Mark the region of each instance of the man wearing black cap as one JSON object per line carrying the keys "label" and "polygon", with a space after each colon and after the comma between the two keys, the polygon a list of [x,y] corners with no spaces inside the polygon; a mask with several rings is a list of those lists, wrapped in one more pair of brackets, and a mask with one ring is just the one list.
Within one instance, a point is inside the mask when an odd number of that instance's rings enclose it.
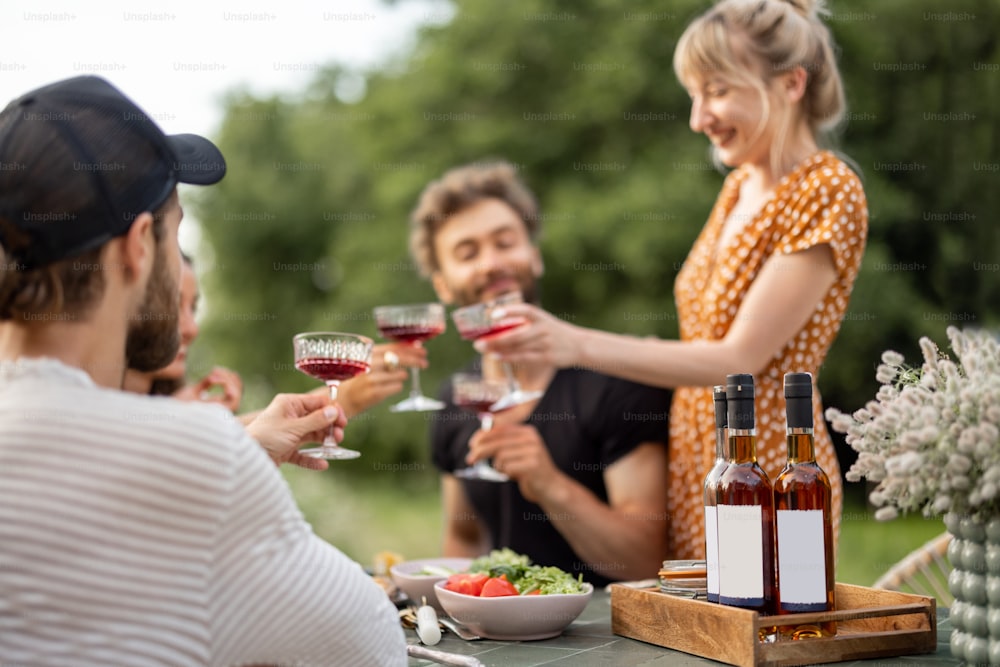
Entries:
{"label": "man wearing black cap", "polygon": [[320,396],[280,396],[246,430],[222,409],[120,392],[124,369],[152,370],[167,364],[176,353],[180,255],[176,234],[183,214],[176,193],[177,183],[213,184],[225,175],[224,158],[209,140],[193,135],[166,136],[139,108],[102,78],[78,77],[40,88],[17,99],[0,112],[0,434],[0,664],[150,665],[275,663],[369,665],[405,664],[404,640],[393,605],[356,563],[312,534],[273,464],[300,461],[295,450],[333,424],[344,425],[339,411]]}

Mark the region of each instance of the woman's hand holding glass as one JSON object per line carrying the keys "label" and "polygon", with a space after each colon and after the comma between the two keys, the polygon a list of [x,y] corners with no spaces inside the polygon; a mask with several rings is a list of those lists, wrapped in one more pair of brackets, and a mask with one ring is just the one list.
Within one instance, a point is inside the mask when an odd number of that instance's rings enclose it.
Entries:
{"label": "woman's hand holding glass", "polygon": [[243,392],[242,380],[237,373],[229,369],[217,366],[212,369],[208,375],[194,383],[183,386],[173,393],[173,397],[179,400],[211,402],[219,403],[234,413],[238,410]]}
{"label": "woman's hand holding glass", "polygon": [[[523,326],[528,321],[521,317],[515,316],[508,311],[507,307],[514,304],[521,304],[523,300],[520,292],[511,292],[491,301],[459,308],[452,312],[452,318],[461,337],[478,342],[485,341],[510,330]],[[523,390],[516,378],[511,365],[506,359],[502,365],[508,384],[508,393],[494,406],[493,411],[505,409],[540,398],[544,392]]]}
{"label": "woman's hand holding glass", "polygon": [[496,355],[508,364],[529,366],[540,365],[562,368],[584,365],[582,346],[579,333],[584,330],[560,319],[535,305],[524,303],[519,300],[506,303],[494,311],[495,318],[520,322],[518,326],[508,328],[498,333],[475,339],[474,348],[483,355],[491,354]]}
{"label": "woman's hand holding glass", "polygon": [[371,371],[341,383],[338,393],[338,401],[349,419],[379,404],[403,390],[409,377],[408,367],[427,368],[427,348],[402,343],[375,344],[372,353]]}

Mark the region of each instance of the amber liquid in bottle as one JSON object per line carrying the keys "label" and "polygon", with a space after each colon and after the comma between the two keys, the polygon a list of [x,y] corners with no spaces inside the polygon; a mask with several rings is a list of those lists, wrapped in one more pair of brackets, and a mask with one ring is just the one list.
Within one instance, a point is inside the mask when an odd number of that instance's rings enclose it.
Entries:
{"label": "amber liquid in bottle", "polygon": [[[720,603],[746,608],[766,614],[773,613],[775,600],[774,543],[774,502],[771,482],[756,460],[756,438],[754,422],[753,377],[747,374],[727,375],[728,442],[731,459],[720,480],[718,499],[718,522],[720,569]],[[761,639],[770,633],[762,628]]]}
{"label": "amber liquid in bottle", "polygon": [[[785,376],[788,460],[785,467],[775,480],[774,491],[776,517],[778,602],[776,611],[781,614],[832,611],[835,607],[834,593],[835,585],[830,481],[815,460],[812,409],[812,375],[807,373],[790,373]],[[778,626],[780,638],[801,639],[836,635],[836,622],[826,622]]]}
{"label": "amber liquid in bottle", "polygon": [[722,474],[728,465],[727,442],[727,415],[725,386],[719,385],[712,388],[715,410],[716,440],[716,456],[714,464],[704,481],[704,498],[707,598],[708,602],[719,602],[719,560],[717,511],[719,484]]}

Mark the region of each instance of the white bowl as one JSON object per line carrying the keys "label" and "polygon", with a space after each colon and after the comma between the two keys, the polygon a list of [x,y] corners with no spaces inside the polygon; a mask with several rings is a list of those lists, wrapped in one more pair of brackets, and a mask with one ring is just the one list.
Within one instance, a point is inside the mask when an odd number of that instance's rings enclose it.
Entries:
{"label": "white bowl", "polygon": [[437,597],[445,612],[480,636],[491,639],[524,641],[545,639],[557,636],[582,613],[593,593],[593,586],[586,582],[582,593],[491,597],[480,597],[461,594],[444,588],[444,581],[434,585]]}
{"label": "white bowl", "polygon": [[434,607],[439,611],[443,610],[435,593],[434,584],[439,581],[446,581],[449,575],[436,575],[416,574],[428,566],[442,567],[457,573],[466,571],[473,560],[469,558],[451,558],[439,557],[405,561],[391,566],[390,571],[391,578],[398,588],[415,604],[419,606],[425,597],[428,604]]}

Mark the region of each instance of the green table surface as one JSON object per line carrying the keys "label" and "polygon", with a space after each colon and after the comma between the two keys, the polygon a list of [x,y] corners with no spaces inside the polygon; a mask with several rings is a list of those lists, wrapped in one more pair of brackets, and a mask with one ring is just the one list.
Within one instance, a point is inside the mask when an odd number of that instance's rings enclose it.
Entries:
{"label": "green table surface", "polygon": [[[465,641],[446,631],[439,644],[430,648],[451,653],[475,656],[487,667],[528,667],[541,665],[571,667],[624,667],[639,666],[650,667],[718,665],[722,663],[616,635],[611,632],[611,608],[609,594],[604,590],[598,590],[584,611],[560,636],[551,639],[527,642],[483,640]],[[937,609],[938,623],[938,648],[934,654],[928,654],[843,662],[834,664],[873,667],[909,667],[919,665],[943,666],[960,664],[950,653],[948,641],[951,629],[946,608]],[[410,658],[409,667],[425,666],[436,664],[427,660]],[[407,641],[412,644],[419,644],[414,630],[406,630]]]}

